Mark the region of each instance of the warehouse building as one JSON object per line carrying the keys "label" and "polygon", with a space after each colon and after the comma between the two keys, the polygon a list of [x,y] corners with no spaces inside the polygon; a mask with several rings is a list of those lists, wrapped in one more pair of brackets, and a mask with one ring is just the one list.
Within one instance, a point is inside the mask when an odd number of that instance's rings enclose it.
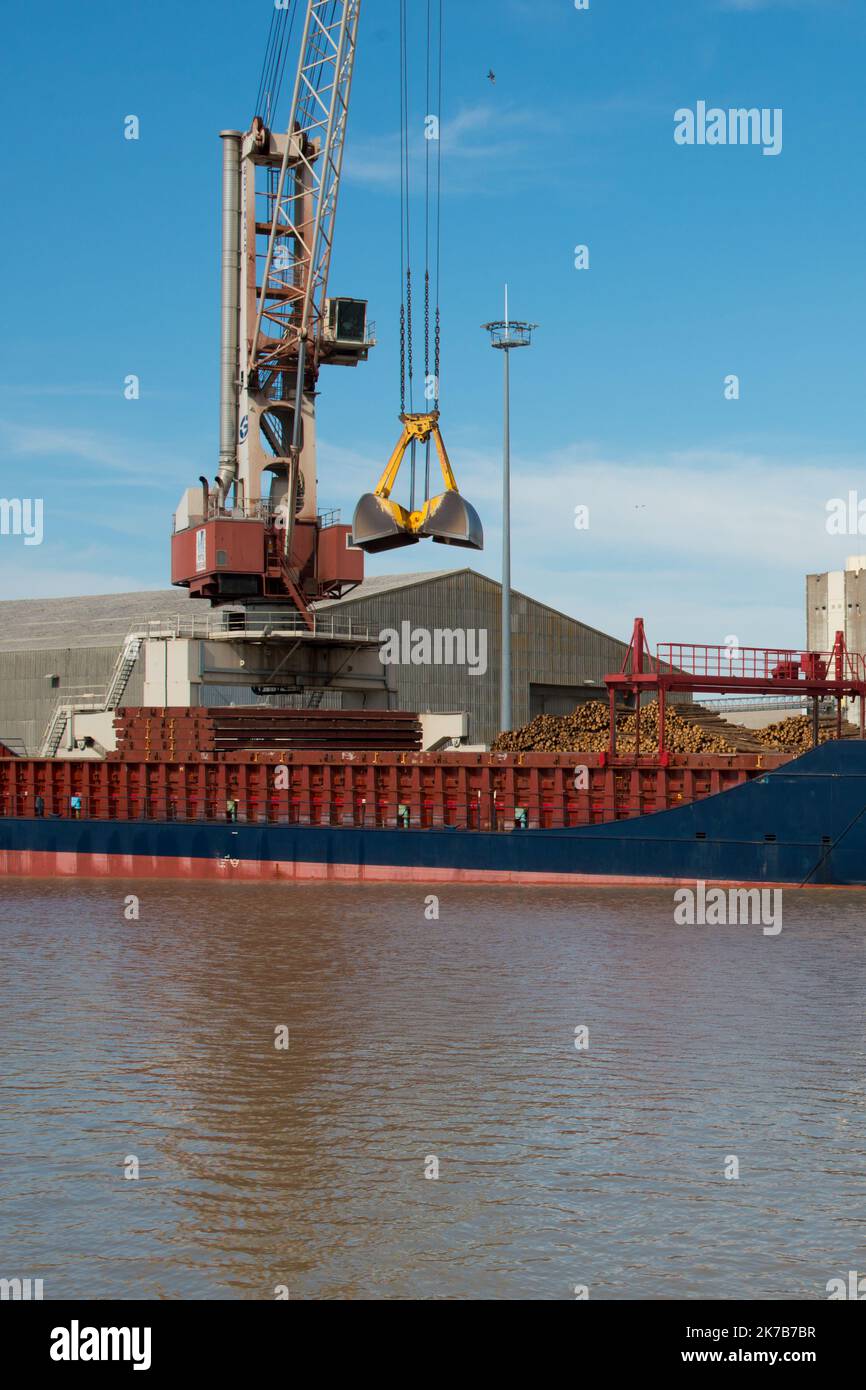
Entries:
{"label": "warehouse building", "polygon": [[[467,569],[368,578],[346,598],[318,605],[317,614],[380,635],[399,709],[466,714],[466,742],[487,745],[499,731],[501,588],[497,582]],[[164,630],[210,610],[179,588],[162,591],[65,599],[0,602],[0,740],[19,751],[38,754],[51,719],[62,703],[102,708],[128,639],[157,622]],[[516,727],[541,713],[564,714],[580,701],[602,696],[604,675],[622,666],[626,644],[515,591],[512,602],[513,713]],[[123,704],[144,704],[144,673],[138,660],[125,679]],[[207,700],[220,704],[234,698],[231,689],[210,687]],[[247,689],[235,692],[238,702],[259,698]]]}
{"label": "warehouse building", "polygon": [[[339,611],[381,633],[396,633],[400,638],[396,675],[400,707],[422,711],[467,711],[469,743],[489,744],[499,731],[501,662],[501,584],[467,568],[438,572],[369,578],[343,599],[320,605],[320,611]],[[628,645],[515,591],[512,598],[513,719],[516,728],[541,713],[558,714],[568,713],[580,701],[604,696],[604,675],[621,667]],[[458,627],[467,635],[465,664],[412,661],[413,641],[402,641],[404,624],[431,637],[431,655],[436,656],[435,634],[452,632]],[[439,654],[447,656],[447,642],[440,641]],[[423,642],[415,643],[418,654],[424,657]],[[481,649],[486,657],[482,674]]]}

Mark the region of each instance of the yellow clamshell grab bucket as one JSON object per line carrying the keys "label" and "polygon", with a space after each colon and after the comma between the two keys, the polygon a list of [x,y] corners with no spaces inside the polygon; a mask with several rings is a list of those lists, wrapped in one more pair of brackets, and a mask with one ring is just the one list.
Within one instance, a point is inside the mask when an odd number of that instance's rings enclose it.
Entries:
{"label": "yellow clamshell grab bucket", "polygon": [[[403,431],[374,492],[362,495],[354,512],[352,543],[370,554],[417,543],[420,539],[429,538],[439,543],[479,550],[483,549],[483,529],[477,511],[460,495],[438,425],[439,415],[437,411],[426,414],[402,414]],[[446,487],[445,492],[428,500],[420,510],[410,512],[390,498],[405,452],[414,439],[425,445],[432,436]]]}

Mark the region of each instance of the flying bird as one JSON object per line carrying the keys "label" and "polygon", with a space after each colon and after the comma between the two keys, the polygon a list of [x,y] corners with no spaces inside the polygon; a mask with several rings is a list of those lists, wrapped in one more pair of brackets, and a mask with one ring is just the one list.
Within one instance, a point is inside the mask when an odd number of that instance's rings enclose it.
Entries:
{"label": "flying bird", "polygon": [[496,76],[493,70],[489,69],[487,76],[488,80],[495,85],[496,80]]}

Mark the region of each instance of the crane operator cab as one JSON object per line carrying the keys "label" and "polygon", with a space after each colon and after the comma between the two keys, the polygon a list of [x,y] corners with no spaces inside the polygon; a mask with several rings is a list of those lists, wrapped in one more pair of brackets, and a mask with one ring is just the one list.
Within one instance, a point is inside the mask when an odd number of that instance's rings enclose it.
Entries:
{"label": "crane operator cab", "polygon": [[[439,411],[426,414],[402,414],[403,432],[374,491],[362,496],[355,509],[352,531],[352,544],[369,553],[377,553],[417,543],[420,539],[431,539],[438,543],[478,550],[483,549],[483,528],[476,510],[459,492],[439,428]],[[413,497],[408,510],[391,498],[401,464],[408,449],[418,443],[426,445],[433,440],[445,484],[445,491],[426,500],[419,510],[415,510]]]}

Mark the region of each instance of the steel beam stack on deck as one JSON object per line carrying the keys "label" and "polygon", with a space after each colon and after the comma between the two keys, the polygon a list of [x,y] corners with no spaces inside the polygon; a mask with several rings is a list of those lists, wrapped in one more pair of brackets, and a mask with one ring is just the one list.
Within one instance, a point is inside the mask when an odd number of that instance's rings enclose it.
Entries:
{"label": "steel beam stack on deck", "polygon": [[402,711],[361,710],[279,709],[264,706],[211,708],[129,708],[120,710],[114,724],[117,737],[117,751],[109,756],[111,760],[179,762],[213,758],[232,752],[266,750],[381,751],[412,752],[421,749],[421,724],[416,714]]}

